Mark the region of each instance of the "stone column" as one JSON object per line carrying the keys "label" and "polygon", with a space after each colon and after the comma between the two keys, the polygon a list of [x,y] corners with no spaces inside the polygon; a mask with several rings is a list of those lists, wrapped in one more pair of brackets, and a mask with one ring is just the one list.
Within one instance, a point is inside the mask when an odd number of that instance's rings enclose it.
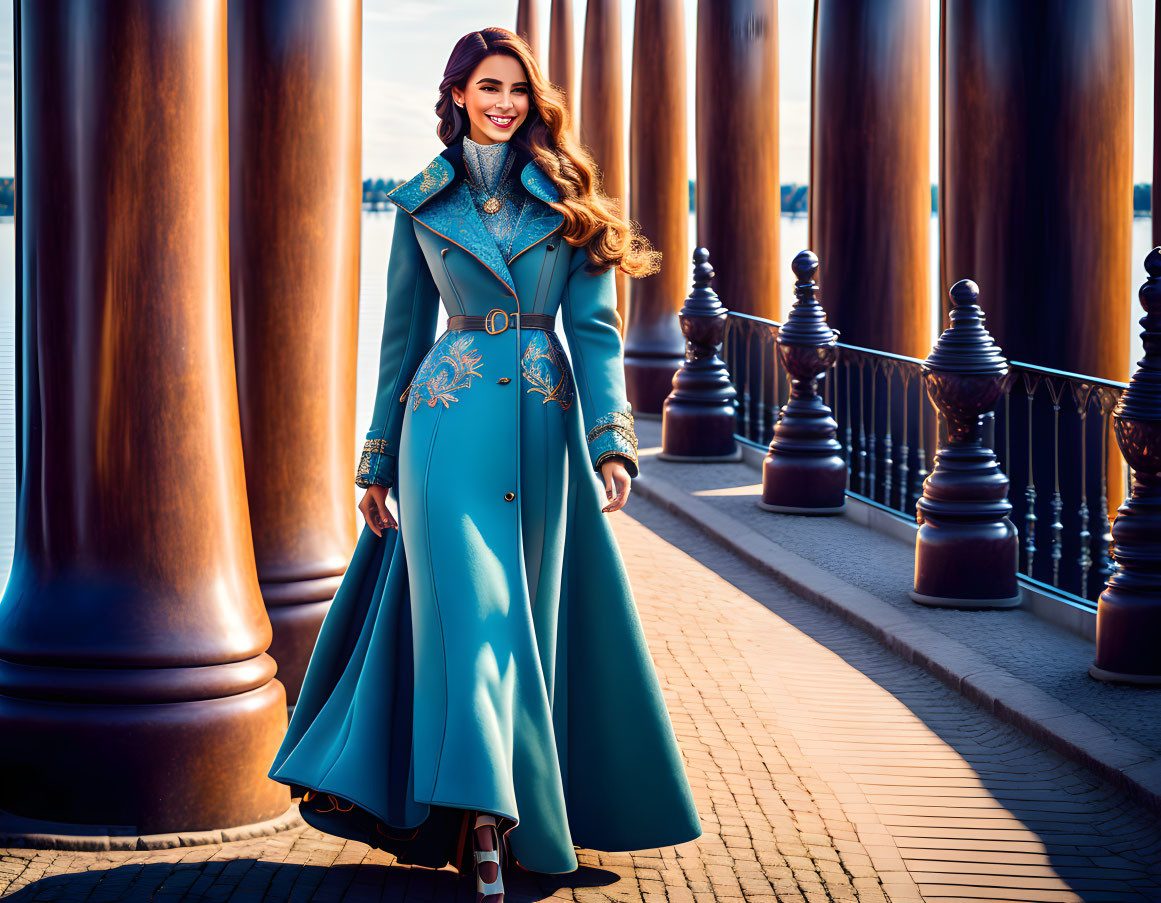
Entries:
{"label": "stone column", "polygon": [[552,0],[550,14],[549,53],[549,79],[564,91],[566,101],[575,129],[577,116],[577,102],[575,88],[575,62],[573,32],[573,16],[571,0]]}
{"label": "stone column", "polygon": [[17,140],[22,202],[17,254],[21,261],[19,346],[21,449],[14,562],[0,614],[0,810],[71,825],[115,826],[128,835],[224,828],[270,819],[289,808],[289,790],[265,777],[287,725],[285,692],[268,653],[272,629],[259,591],[247,506],[230,320],[226,0],[128,0],[114,4],[22,2],[18,6],[21,115]]}
{"label": "stone column", "polygon": [[817,0],[814,44],[809,221],[810,246],[820,259],[820,285],[826,296],[828,320],[844,343],[921,358],[931,350],[933,301],[930,270],[930,9],[925,0]]}
{"label": "stone column", "polygon": [[1010,359],[1106,379],[1125,380],[1129,372],[1129,328],[1132,304],[1130,239],[1132,216],[1132,10],[1130,0],[1061,0],[1049,16],[1043,4],[988,0],[944,0],[942,47],[941,234],[944,290],[961,277],[975,280],[989,299],[988,327]]}
{"label": "stone column", "polygon": [[689,199],[686,137],[684,4],[679,0],[637,0],[635,11],[630,145],[631,217],[663,256],[661,273],[633,282],[626,334],[625,351],[627,394],[635,414],[660,416],[664,401],[672,388],[672,376],[683,361],[685,344],[678,315],[687,289],[686,263],[688,243]]}
{"label": "stone column", "polygon": [[530,45],[533,55],[542,67],[543,62],[540,44],[540,38],[538,0],[518,0],[517,18],[515,32]]}
{"label": "stone column", "polygon": [[[622,212],[629,213],[626,182],[622,58],[621,0],[588,0],[585,23],[585,41],[582,62],[580,140],[591,152],[601,171],[603,191],[608,197],[620,200]],[[628,276],[617,270],[618,311],[623,323],[627,316]]]}
{"label": "stone column", "polygon": [[716,291],[730,310],[780,320],[780,270],[779,233],[781,206],[779,179],[778,24],[776,0],[724,0],[698,4],[697,37],[697,244],[708,249],[714,261]]}
{"label": "stone column", "polygon": [[270,648],[291,703],[296,699],[318,632],[355,546],[354,457],[361,181],[361,0],[334,0],[323,5],[311,0],[229,0],[231,200],[231,272],[237,375],[249,503],[259,578],[275,635]]}

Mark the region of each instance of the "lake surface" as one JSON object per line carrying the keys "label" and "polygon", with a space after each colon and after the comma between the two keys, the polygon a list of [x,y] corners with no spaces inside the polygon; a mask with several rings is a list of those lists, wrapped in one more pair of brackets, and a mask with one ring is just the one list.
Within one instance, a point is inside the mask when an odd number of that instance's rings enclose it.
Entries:
{"label": "lake surface", "polygon": [[[373,410],[386,287],[386,272],[394,219],[394,210],[362,213],[358,363],[356,435],[352,436],[352,483],[355,500],[363,494],[353,483],[358,454]],[[12,217],[0,218],[0,580],[6,582],[10,571],[14,542],[15,480],[15,227]],[[1146,216],[1133,220],[1132,235],[1134,314],[1130,325],[1133,363],[1143,355],[1138,320],[1141,315],[1135,292],[1146,276],[1142,261],[1151,247],[1151,220]],[[789,260],[807,245],[807,217],[784,215],[781,221],[781,251],[778,258],[787,261],[782,285],[785,296],[784,310],[792,299]],[[943,327],[939,322],[937,217],[931,218],[932,278],[932,301],[936,314],[936,336]],[[690,216],[690,256],[696,239],[695,218]],[[684,263],[692,279],[692,259]],[[439,332],[447,314],[441,308]],[[728,308],[730,299],[722,299]]]}

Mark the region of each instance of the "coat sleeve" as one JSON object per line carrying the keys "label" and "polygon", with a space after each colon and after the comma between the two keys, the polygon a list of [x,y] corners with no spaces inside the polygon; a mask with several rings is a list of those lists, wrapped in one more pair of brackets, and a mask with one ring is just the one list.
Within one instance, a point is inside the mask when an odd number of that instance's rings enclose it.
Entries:
{"label": "coat sleeve", "polygon": [[587,272],[588,257],[583,248],[574,248],[562,309],[563,324],[570,351],[591,462],[599,476],[602,462],[612,456],[620,456],[631,477],[638,476],[637,440],[631,406],[627,399],[624,370],[624,350],[619,328],[615,274],[615,267],[596,275]]}
{"label": "coat sleeve", "polygon": [[381,346],[377,388],[372,419],[356,474],[356,485],[366,488],[374,484],[390,487],[394,484],[399,443],[405,406],[398,398],[409,386],[418,367],[434,341],[438,313],[439,293],[419,245],[412,217],[404,210],[397,208],[387,276],[387,295]]}

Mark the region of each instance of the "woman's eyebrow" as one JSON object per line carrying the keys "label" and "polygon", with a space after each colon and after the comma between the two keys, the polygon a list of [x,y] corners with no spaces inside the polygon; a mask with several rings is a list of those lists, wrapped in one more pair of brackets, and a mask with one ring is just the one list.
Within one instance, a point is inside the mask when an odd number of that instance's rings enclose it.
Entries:
{"label": "woman's eyebrow", "polygon": [[[487,83],[489,84],[502,85],[501,81],[494,78],[487,77],[477,80],[477,85]],[[513,82],[513,87],[528,87],[528,82],[524,81]]]}

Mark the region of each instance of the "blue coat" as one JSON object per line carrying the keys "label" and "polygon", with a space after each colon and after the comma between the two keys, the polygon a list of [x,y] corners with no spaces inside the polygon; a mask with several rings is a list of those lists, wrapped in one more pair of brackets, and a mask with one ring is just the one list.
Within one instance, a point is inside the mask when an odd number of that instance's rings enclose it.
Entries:
{"label": "blue coat", "polygon": [[[701,826],[615,538],[602,508],[606,501],[597,472],[603,458],[618,454],[636,476],[636,443],[625,388],[613,269],[592,275],[584,251],[562,240],[557,187],[534,161],[521,155],[513,168],[528,195],[507,262],[470,198],[458,141],[390,195],[397,206],[376,404],[356,482],[390,486],[401,526],[378,537],[364,525],[352,561],[320,633],[294,714],[269,776],[294,788],[324,794],[302,804],[303,818],[326,831],[388,848],[406,862],[465,865],[466,809],[502,815],[508,848],[521,867],[546,874],[576,870],[575,846],[607,851],[659,848],[700,837]],[[440,296],[450,313],[531,312],[559,315],[571,352],[571,365],[555,332],[524,327],[495,313],[493,331],[435,331]]]}

